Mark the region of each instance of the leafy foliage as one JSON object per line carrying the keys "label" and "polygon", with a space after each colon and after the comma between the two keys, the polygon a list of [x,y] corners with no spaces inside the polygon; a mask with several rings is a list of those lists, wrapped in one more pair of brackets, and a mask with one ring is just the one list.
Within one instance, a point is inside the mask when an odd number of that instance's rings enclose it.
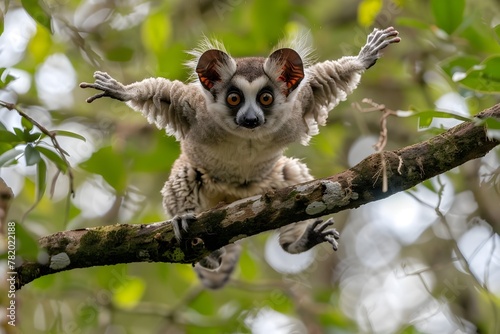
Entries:
{"label": "leafy foliage", "polygon": [[465,4],[466,0],[432,0],[431,5],[434,17],[436,21],[437,26],[449,34],[452,34],[459,26],[462,22],[464,15]]}

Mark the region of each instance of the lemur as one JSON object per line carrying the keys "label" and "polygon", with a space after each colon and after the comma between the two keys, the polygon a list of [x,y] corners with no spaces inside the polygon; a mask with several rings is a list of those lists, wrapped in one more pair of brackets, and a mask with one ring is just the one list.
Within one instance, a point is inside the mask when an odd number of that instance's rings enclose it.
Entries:
{"label": "lemur", "polygon": [[[393,26],[382,30],[374,29],[357,56],[346,56],[339,59],[309,64],[307,48],[280,48],[271,53],[269,57],[232,58],[221,46],[206,43],[205,47],[192,52],[195,58],[191,63],[197,80],[188,84],[164,78],[149,78],[126,86],[104,72],[94,72],[95,83],[82,83],[80,87],[97,89],[101,92],[87,99],[89,103],[104,96],[122,101],[145,116],[149,122],[175,136],[181,146],[181,154],[172,167],[171,173],[162,190],[164,210],[172,217],[176,237],[180,239],[197,213],[207,210],[222,202],[227,203],[273,190],[313,180],[306,165],[297,159],[285,156],[283,152],[290,143],[298,142],[307,145],[311,137],[318,133],[318,126],[326,123],[328,112],[356,88],[364,71],[374,65],[382,49],[401,40]],[[335,250],[339,233],[332,227],[333,219],[298,222],[281,228],[279,241],[284,250],[291,253],[303,252],[322,242],[329,242]],[[240,251],[239,244],[230,244],[195,264],[195,269],[205,287],[214,289],[224,287],[236,265]]]}

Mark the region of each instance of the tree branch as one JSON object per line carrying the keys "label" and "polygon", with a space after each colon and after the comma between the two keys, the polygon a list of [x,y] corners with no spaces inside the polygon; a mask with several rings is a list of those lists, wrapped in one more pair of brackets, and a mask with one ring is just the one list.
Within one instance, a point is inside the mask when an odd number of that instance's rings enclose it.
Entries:
{"label": "tree branch", "polygon": [[[237,240],[296,222],[358,207],[408,189],[430,178],[443,173],[468,161],[483,156],[500,143],[498,140],[488,139],[485,127],[472,122],[465,122],[426,141],[397,150],[373,154],[355,166],[339,174],[245,199],[201,213],[180,242],[175,239],[170,221],[151,224],[132,225],[122,224],[66,231],[43,237],[39,241],[39,246],[49,255],[44,263],[26,261],[17,268],[16,285],[17,289],[39,277],[66,270],[122,263],[145,262],[194,263],[211,252]],[[479,119],[489,117],[500,119],[500,103],[476,115]],[[387,191],[382,191],[382,173],[387,176]]]}

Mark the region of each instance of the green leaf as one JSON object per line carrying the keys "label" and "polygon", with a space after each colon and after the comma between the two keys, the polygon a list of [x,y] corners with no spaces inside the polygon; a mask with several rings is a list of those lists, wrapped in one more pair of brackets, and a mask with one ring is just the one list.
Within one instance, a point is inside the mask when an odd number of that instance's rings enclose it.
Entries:
{"label": "green leaf", "polygon": [[500,120],[496,119],[498,118],[489,117],[484,119],[484,124],[486,124],[487,128],[490,129],[500,130]]}
{"label": "green leaf", "polygon": [[459,37],[465,39],[467,44],[467,48],[468,52],[477,55],[492,55],[499,54],[500,50],[499,44],[494,33],[493,29],[486,24],[473,24],[467,17],[468,24],[464,25],[464,29],[460,33]]}
{"label": "green leaf", "polygon": [[24,142],[28,143],[33,142],[37,140],[41,137],[42,134],[38,132],[34,133],[30,133],[30,131],[29,130],[21,129],[16,127],[14,130],[15,134],[20,142]]}
{"label": "green leaf", "polygon": [[144,293],[145,289],[145,284],[143,280],[137,277],[127,277],[126,282],[117,289],[115,291],[113,295],[113,300],[114,304],[121,308],[130,309],[134,307],[138,304],[142,297]]}
{"label": "green leaf", "polygon": [[424,129],[428,128],[431,124],[434,118],[449,118],[456,119],[462,121],[471,121],[472,119],[468,117],[451,112],[445,111],[429,110],[419,111],[415,110],[415,111],[407,113],[399,113],[397,117],[418,117],[418,129]]}
{"label": "green leaf", "polygon": [[8,165],[12,160],[16,159],[19,155],[23,153],[23,151],[15,149],[12,149],[0,155],[0,167],[4,167]]}
{"label": "green leaf", "polygon": [[25,151],[24,152],[27,166],[31,166],[36,164],[42,161],[40,153],[30,144],[29,144],[25,147]]}
{"label": "green leaf", "polygon": [[123,157],[115,152],[111,146],[107,146],[98,150],[85,162],[80,165],[80,167],[89,172],[101,175],[107,183],[120,193],[125,190],[127,181],[127,173],[124,165],[124,161]]}
{"label": "green leaf", "polygon": [[17,137],[22,141],[24,141],[24,130],[20,129],[21,128],[14,127],[13,129]]}
{"label": "green leaf", "polygon": [[37,163],[36,175],[37,179],[36,186],[36,201],[35,205],[39,202],[45,193],[46,187],[47,167],[45,161],[41,158],[38,164]]}
{"label": "green leaf", "polygon": [[28,131],[31,131],[33,127],[33,124],[24,117],[21,118],[21,123],[24,129]]}
{"label": "green leaf", "polygon": [[1,155],[10,150],[15,146],[9,143],[0,142],[0,155]]}
{"label": "green leaf", "polygon": [[51,161],[56,165],[58,169],[64,173],[66,173],[67,169],[68,166],[60,156],[59,154],[47,148],[38,145],[34,148],[38,151],[44,156]]}
{"label": "green leaf", "polygon": [[160,54],[164,50],[171,35],[171,23],[167,14],[162,11],[160,11],[149,16],[143,23],[141,31],[142,41],[145,47],[156,55]]}
{"label": "green leaf", "polygon": [[429,110],[431,111],[423,111],[418,113],[417,115],[419,118],[419,129],[426,128],[429,126],[434,118],[449,118],[456,119],[462,121],[469,121],[472,119],[461,115],[450,112],[442,111]]}
{"label": "green leaf", "polygon": [[38,132],[34,133],[30,133],[27,129],[24,133],[24,138],[25,142],[30,143],[36,142],[42,135],[43,134]]}
{"label": "green leaf", "polygon": [[22,142],[22,140],[15,134],[9,131],[5,130],[0,130],[0,142],[4,142],[12,144],[16,144]]}
{"label": "green leaf", "polygon": [[86,138],[79,134],[72,132],[64,130],[56,130],[52,131],[54,133],[58,136],[62,136],[69,137],[76,139],[82,140],[82,141],[86,142]]}
{"label": "green leaf", "polygon": [[493,56],[483,61],[480,65],[472,67],[466,74],[466,77],[459,81],[458,82],[462,85],[472,90],[485,93],[496,93],[500,92],[500,56]]}
{"label": "green leaf", "polygon": [[377,16],[382,8],[383,4],[383,0],[362,0],[358,6],[358,11],[357,15],[359,24],[364,27],[369,27],[373,25]]}
{"label": "green leaf", "polygon": [[51,31],[51,16],[47,14],[47,13],[40,5],[39,1],[37,0],[21,0],[21,2],[23,6],[26,11],[32,18],[50,31]]}
{"label": "green leaf", "polygon": [[431,4],[432,10],[436,24],[439,28],[443,30],[449,34],[452,34],[462,22],[465,6],[465,0],[431,0]]}
{"label": "green leaf", "polygon": [[454,81],[458,81],[464,78],[461,76],[466,76],[466,72],[474,66],[479,64],[481,61],[478,57],[467,55],[463,55],[461,56],[451,57],[440,63],[440,66],[445,73]]}

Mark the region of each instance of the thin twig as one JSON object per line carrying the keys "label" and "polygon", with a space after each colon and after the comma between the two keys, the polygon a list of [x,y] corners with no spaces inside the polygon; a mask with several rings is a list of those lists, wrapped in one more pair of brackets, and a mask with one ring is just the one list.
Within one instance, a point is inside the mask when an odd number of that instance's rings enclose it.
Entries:
{"label": "thin twig", "polygon": [[361,101],[372,106],[368,108],[363,108],[357,104],[355,104],[358,110],[365,113],[370,112],[379,111],[383,113],[380,120],[380,129],[379,140],[374,146],[378,154],[384,150],[388,140],[387,120],[388,116],[397,115],[396,112],[388,108],[383,104],[379,104],[368,98],[365,98]]}

